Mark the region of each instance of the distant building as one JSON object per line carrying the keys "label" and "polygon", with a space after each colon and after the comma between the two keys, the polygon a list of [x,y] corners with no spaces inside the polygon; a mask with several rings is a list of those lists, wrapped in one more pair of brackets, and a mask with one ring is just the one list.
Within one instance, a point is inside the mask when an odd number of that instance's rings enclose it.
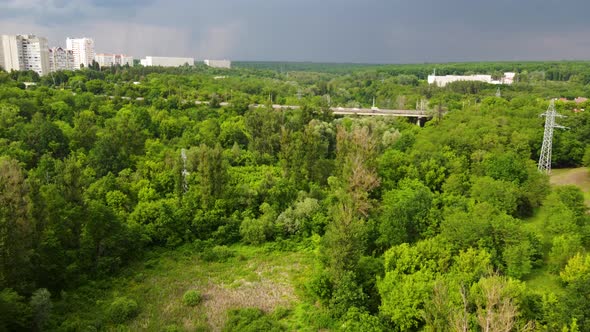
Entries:
{"label": "distant building", "polygon": [[146,56],[146,58],[140,60],[141,65],[146,66],[154,66],[171,67],[175,67],[182,66],[186,64],[190,65],[194,65],[194,58],[174,57],[160,57]]}
{"label": "distant building", "polygon": [[211,60],[205,59],[207,60],[204,60],[205,65],[216,68],[231,68],[231,61],[229,60]]}
{"label": "distant building", "polygon": [[484,82],[490,84],[505,84],[509,85],[513,83],[515,77],[515,73],[510,72],[506,72],[503,77],[499,80],[493,80],[491,75],[455,75],[437,76],[434,74],[428,76],[428,84],[435,84],[440,87],[443,87],[450,83],[460,81],[477,81]]}
{"label": "distant building", "polygon": [[94,43],[93,39],[84,37],[82,38],[71,38],[67,37],[66,42],[67,50],[72,50],[74,57],[74,65],[78,70],[82,64],[85,67],[89,67],[92,63],[95,57],[94,47]]}
{"label": "distant building", "polygon": [[40,76],[49,73],[49,61],[47,39],[43,37],[38,37],[34,35],[0,35],[0,66],[8,71],[15,70],[31,70],[37,72]]}
{"label": "distant building", "polygon": [[126,65],[133,66],[133,57],[121,54],[109,54],[101,53],[95,55],[95,61],[102,67],[108,66],[119,65],[123,66]]}
{"label": "distant building", "polygon": [[74,70],[80,68],[76,68],[74,58],[73,52],[71,50],[67,50],[60,47],[55,47],[48,50],[49,58],[49,62],[50,72],[55,72],[61,70]]}

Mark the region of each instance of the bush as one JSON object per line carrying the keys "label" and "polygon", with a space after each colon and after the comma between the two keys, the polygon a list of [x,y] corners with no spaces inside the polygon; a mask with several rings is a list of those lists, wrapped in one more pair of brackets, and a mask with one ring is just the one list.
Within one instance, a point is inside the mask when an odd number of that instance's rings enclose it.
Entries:
{"label": "bush", "polygon": [[242,309],[236,309],[228,311],[228,319],[223,330],[225,332],[230,332],[235,331],[246,332],[269,331],[269,332],[280,331],[285,331],[286,329],[280,323],[269,316],[265,315],[263,311],[257,308],[244,308]]}
{"label": "bush", "polygon": [[201,257],[204,261],[209,262],[224,262],[231,258],[235,256],[235,252],[226,246],[214,246],[216,247],[208,248],[204,249],[202,253],[201,252]]}
{"label": "bush", "polygon": [[343,322],[340,328],[341,331],[360,332],[378,332],[386,330],[381,323],[378,317],[373,316],[368,313],[361,310],[355,307],[351,307],[343,318]]}
{"label": "bush", "polygon": [[272,235],[273,228],[273,224],[266,219],[262,218],[256,219],[249,218],[245,218],[242,223],[240,227],[240,233],[245,243],[257,245],[262,243],[269,239]]}
{"label": "bush", "polygon": [[332,297],[333,287],[329,274],[324,272],[316,273],[307,285],[307,288],[311,294],[323,304],[327,305],[331,297]]}
{"label": "bush", "polygon": [[183,304],[187,306],[195,306],[199,304],[202,300],[202,297],[199,291],[195,290],[190,290],[186,292],[185,292],[182,299]]}
{"label": "bush", "polygon": [[124,297],[118,297],[113,301],[107,309],[107,316],[112,323],[120,324],[131,318],[135,317],[139,313],[138,306],[135,300]]}
{"label": "bush", "polygon": [[274,223],[277,218],[277,214],[269,204],[265,202],[259,207],[262,214],[258,219],[249,218],[247,217],[243,220],[240,226],[240,234],[246,243],[257,245],[273,238],[275,225]]}

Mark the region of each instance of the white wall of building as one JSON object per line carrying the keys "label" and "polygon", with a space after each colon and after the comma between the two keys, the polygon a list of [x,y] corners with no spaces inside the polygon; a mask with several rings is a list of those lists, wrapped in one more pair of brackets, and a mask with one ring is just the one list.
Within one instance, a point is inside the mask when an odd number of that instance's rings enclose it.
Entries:
{"label": "white wall of building", "polygon": [[32,35],[2,35],[0,38],[0,64],[6,71],[17,70],[32,70],[36,72],[40,75],[48,74],[50,69],[49,62],[49,57],[47,43],[47,39],[43,37],[39,37]]}
{"label": "white wall of building", "polygon": [[499,80],[493,80],[491,75],[468,75],[464,76],[458,75],[448,75],[444,76],[428,75],[428,84],[435,84],[440,87],[443,87],[450,83],[460,81],[478,81],[487,83],[492,84],[512,84],[514,80],[515,74],[513,73],[504,73],[504,76]]}
{"label": "white wall of building", "polygon": [[71,70],[80,69],[75,67],[73,52],[69,50],[64,49],[60,47],[55,47],[50,49],[49,50],[49,57],[50,71],[53,72],[61,70]]}
{"label": "white wall of building", "polygon": [[144,66],[152,66],[175,67],[182,66],[186,64],[191,66],[194,65],[194,58],[172,57],[160,57],[146,56],[146,58],[139,61]]}
{"label": "white wall of building", "polygon": [[100,54],[96,54],[95,59],[101,67],[117,65],[123,66],[127,64],[130,66],[133,66],[133,57],[121,54],[106,54],[102,53]]}
{"label": "white wall of building", "polygon": [[74,55],[74,64],[76,68],[80,68],[81,63],[85,67],[89,67],[92,63],[95,57],[94,47],[94,43],[93,39],[84,37],[85,38],[69,38],[69,36],[66,40],[66,45],[67,49],[72,51]]}
{"label": "white wall of building", "polygon": [[48,74],[50,70],[49,66],[48,45],[46,38],[30,35],[22,39],[24,70],[31,70],[36,72],[40,75]]}
{"label": "white wall of building", "polygon": [[208,59],[204,60],[205,65],[216,68],[231,68],[231,61],[229,60],[211,60]]}
{"label": "white wall of building", "polygon": [[19,36],[11,35],[0,35],[0,66],[5,70],[9,72],[12,70],[20,70],[24,67],[22,55],[21,39]]}

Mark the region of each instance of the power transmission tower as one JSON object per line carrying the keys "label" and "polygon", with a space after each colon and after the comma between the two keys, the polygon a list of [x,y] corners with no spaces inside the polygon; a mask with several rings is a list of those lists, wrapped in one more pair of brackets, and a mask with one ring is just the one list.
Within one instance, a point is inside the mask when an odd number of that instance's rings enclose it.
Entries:
{"label": "power transmission tower", "polygon": [[564,116],[556,112],[555,107],[554,99],[552,99],[550,103],[549,107],[546,112],[539,116],[545,116],[545,121],[544,134],[541,152],[539,161],[538,166],[539,171],[546,174],[550,174],[551,170],[552,141],[554,128],[567,129],[566,127],[559,125],[555,123],[555,118],[558,117],[564,117]]}
{"label": "power transmission tower", "polygon": [[501,92],[500,87],[498,87],[496,92],[495,96],[499,98],[500,96],[501,98]]}

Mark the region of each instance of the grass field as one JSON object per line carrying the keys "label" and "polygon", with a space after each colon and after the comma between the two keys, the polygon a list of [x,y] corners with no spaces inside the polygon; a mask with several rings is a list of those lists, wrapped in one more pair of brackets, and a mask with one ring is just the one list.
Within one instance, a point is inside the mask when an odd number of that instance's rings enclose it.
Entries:
{"label": "grass field", "polygon": [[[269,246],[260,247],[237,245],[223,249],[228,254],[225,258],[210,262],[204,261],[201,253],[188,249],[165,251],[125,271],[122,276],[103,281],[103,287],[99,284],[90,285],[87,290],[83,289],[76,290],[76,296],[86,293],[87,299],[72,299],[64,300],[62,305],[76,308],[74,317],[67,317],[73,321],[93,321],[104,330],[120,331],[128,329],[132,331],[218,331],[223,328],[229,309],[251,307],[259,308],[268,313],[278,310],[281,314],[281,322],[291,330],[306,327],[297,325],[304,321],[306,325],[319,327],[312,317],[318,313],[313,304],[305,303],[303,285],[311,274],[315,262],[313,248],[298,248],[292,251],[278,250]],[[139,309],[139,315],[119,326],[109,323],[104,314],[109,304],[117,297],[126,297],[137,302]],[[199,305],[192,307],[182,304],[183,294],[190,290],[196,290],[202,294],[203,301]]]}

